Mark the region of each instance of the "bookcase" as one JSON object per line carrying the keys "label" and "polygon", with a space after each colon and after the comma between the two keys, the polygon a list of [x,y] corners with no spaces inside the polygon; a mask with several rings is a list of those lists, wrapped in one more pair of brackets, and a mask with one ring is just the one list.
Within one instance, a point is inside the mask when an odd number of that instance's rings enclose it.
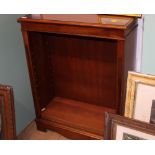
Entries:
{"label": "bookcase", "polygon": [[124,108],[125,93],[127,74],[128,70],[135,70],[136,63],[135,59],[136,51],[137,29],[137,18],[135,17],[114,15],[97,15],[93,14],[85,15],[80,14],[70,15],[43,14],[41,15],[27,15],[18,19],[18,21],[21,25],[21,29],[26,52],[27,62],[28,66],[36,114],[36,122],[38,130],[45,131],[49,129],[56,131],[71,139],[104,139],[103,135],[104,131],[104,113],[109,112],[122,115]]}

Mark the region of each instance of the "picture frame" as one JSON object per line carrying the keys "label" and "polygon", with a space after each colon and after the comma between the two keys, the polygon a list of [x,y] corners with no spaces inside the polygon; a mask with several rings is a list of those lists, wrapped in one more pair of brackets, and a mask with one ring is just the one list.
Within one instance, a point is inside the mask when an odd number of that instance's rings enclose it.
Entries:
{"label": "picture frame", "polygon": [[140,121],[125,117],[114,114],[108,113],[106,111],[105,116],[105,124],[104,139],[107,140],[154,140],[155,138],[155,126],[152,124],[147,123]]}
{"label": "picture frame", "polygon": [[13,92],[13,88],[9,86],[3,85],[0,84],[0,140],[12,140],[16,139],[16,132],[15,119],[14,102]]}
{"label": "picture frame", "polygon": [[[151,75],[148,75],[140,73],[132,72],[128,72],[127,87],[126,95],[125,108],[124,116],[127,117],[135,119],[149,123],[153,123],[152,119],[154,119],[155,121],[155,114],[153,114],[153,109],[151,109],[155,107],[155,102],[153,102],[155,99],[155,76]],[[155,113],[155,110],[154,111]]]}

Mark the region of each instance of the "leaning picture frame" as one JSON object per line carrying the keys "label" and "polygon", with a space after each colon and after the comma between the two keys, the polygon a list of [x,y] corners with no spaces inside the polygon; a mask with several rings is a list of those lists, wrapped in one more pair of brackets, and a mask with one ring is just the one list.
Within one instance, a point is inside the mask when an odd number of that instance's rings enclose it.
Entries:
{"label": "leaning picture frame", "polygon": [[155,109],[155,76],[151,75],[148,75],[140,73],[132,72],[128,72],[127,87],[126,95],[125,108],[124,116],[127,117],[135,119],[149,123],[154,123],[155,121],[155,113],[154,115]]}
{"label": "leaning picture frame", "polygon": [[125,117],[119,115],[113,114],[106,112],[105,115],[105,124],[104,139],[107,140],[154,140],[155,138],[155,126],[152,124],[147,123],[140,121]]}
{"label": "leaning picture frame", "polygon": [[9,86],[3,85],[0,84],[0,140],[12,140],[16,139],[16,134],[15,119],[14,102],[13,92],[13,88]]}

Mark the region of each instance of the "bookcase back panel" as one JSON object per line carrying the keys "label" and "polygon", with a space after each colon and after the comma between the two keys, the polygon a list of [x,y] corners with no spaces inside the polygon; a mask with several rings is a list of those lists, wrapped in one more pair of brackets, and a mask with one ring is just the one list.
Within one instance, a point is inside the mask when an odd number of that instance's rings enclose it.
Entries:
{"label": "bookcase back panel", "polygon": [[38,80],[38,94],[40,97],[42,105],[46,104],[51,99],[56,96],[72,99],[93,104],[97,105],[104,106],[111,108],[115,108],[116,85],[116,56],[117,42],[113,40],[101,39],[86,37],[73,36],[65,35],[53,34],[34,32],[30,32],[29,35],[31,47],[32,59],[34,66],[34,71]]}

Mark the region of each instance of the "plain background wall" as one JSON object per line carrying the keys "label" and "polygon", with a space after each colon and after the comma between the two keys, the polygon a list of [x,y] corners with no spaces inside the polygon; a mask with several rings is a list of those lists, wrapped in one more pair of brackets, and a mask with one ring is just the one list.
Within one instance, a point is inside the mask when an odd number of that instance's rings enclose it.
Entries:
{"label": "plain background wall", "polygon": [[[13,86],[14,90],[15,104],[16,118],[16,122],[17,134],[19,134],[35,117],[33,102],[31,91],[30,84],[27,67],[25,54],[22,37],[20,29],[20,24],[16,22],[17,18],[23,15],[1,15],[0,13],[0,83],[4,84],[8,84],[12,86]],[[144,30],[143,41],[142,64],[141,71],[145,73],[151,74],[155,74],[155,40],[154,35],[155,37],[155,15],[145,15],[144,18]]]}
{"label": "plain background wall", "polygon": [[149,15],[144,15],[144,29],[143,40],[143,44],[142,61],[142,65],[141,70],[143,73],[150,74],[154,74],[155,76],[155,14],[152,15],[148,14]]}
{"label": "plain background wall", "polygon": [[35,117],[34,109],[33,105],[33,101],[30,87],[30,83],[28,75],[28,70],[27,68],[25,55],[22,37],[20,29],[20,24],[16,22],[18,17],[23,16],[21,15],[4,15],[0,14],[0,83],[3,84],[8,84],[12,86],[14,90],[15,107],[16,117],[16,124],[17,134],[19,134],[27,124],[31,122]]}

